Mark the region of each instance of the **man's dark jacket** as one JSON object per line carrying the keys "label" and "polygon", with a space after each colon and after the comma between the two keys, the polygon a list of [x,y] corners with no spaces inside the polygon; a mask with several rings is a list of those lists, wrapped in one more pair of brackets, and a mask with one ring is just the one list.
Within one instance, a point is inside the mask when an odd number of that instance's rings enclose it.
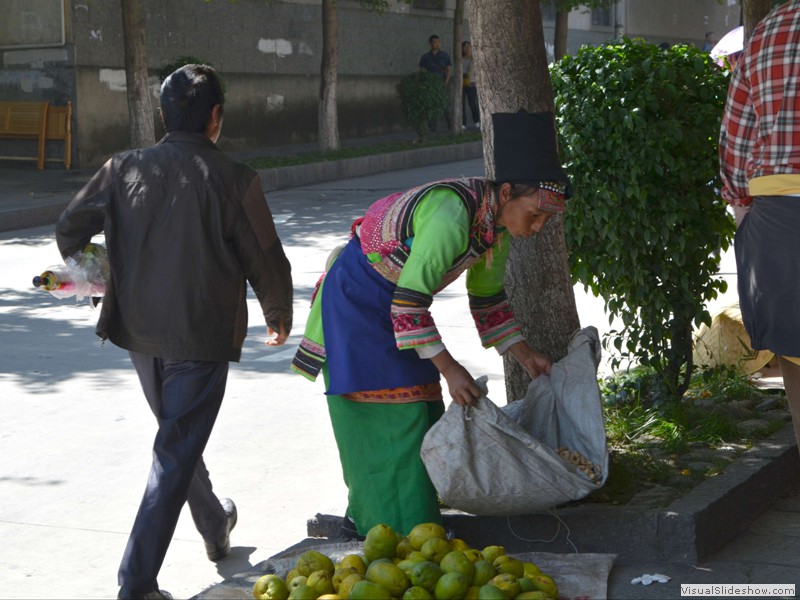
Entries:
{"label": "man's dark jacket", "polygon": [[64,259],[83,249],[93,236],[104,230],[110,265],[110,278],[97,327],[97,335],[127,350],[166,358],[209,361],[238,361],[248,325],[246,296],[248,280],[256,294],[268,325],[277,331],[281,320],[289,330],[292,319],[292,289],[291,270],[280,241],[256,171],[224,155],[206,136],[173,131],[153,147],[119,153],[109,160],[75,197],[60,217],[56,229],[58,247]]}

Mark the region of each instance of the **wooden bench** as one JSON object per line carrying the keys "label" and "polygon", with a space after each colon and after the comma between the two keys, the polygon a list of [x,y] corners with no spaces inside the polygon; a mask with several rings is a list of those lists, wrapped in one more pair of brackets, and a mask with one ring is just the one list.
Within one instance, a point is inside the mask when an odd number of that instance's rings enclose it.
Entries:
{"label": "wooden bench", "polygon": [[[63,161],[66,169],[70,169],[71,165],[72,141],[72,103],[68,101],[66,106],[58,106],[48,105],[46,124],[47,123],[45,138],[48,141],[52,140],[64,142],[64,148]],[[59,162],[63,159],[55,158],[45,158],[44,160],[49,161]]]}
{"label": "wooden bench", "polygon": [[[0,101],[0,139],[28,139],[37,141],[37,156],[0,156],[0,159],[11,160],[36,160],[38,170],[43,170],[45,161],[63,161],[68,170],[71,165],[71,155],[72,135],[71,131],[72,111],[72,105],[69,101],[65,107],[50,106],[48,102],[30,102]],[[63,159],[46,157],[46,144],[48,140],[64,141],[64,154]]]}

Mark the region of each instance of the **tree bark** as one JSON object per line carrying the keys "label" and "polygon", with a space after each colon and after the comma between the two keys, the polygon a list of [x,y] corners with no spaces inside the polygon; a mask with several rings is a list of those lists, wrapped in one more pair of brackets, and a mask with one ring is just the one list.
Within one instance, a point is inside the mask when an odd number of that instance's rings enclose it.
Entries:
{"label": "tree bark", "polygon": [[554,60],[558,61],[567,54],[569,11],[559,10],[556,13],[554,33]]}
{"label": "tree bark", "polygon": [[462,130],[463,112],[463,62],[461,48],[463,33],[463,20],[465,8],[465,0],[456,0],[456,5],[454,13],[453,38],[453,74],[450,87],[451,98],[452,130],[453,135],[458,135]]}
{"label": "tree bark", "polygon": [[744,28],[745,42],[749,39],[755,27],[770,11],[772,7],[772,0],[742,0],[742,15]]}
{"label": "tree bark", "polygon": [[[498,112],[516,112],[522,108],[530,112],[553,111],[553,96],[547,63],[539,1],[523,2],[516,0],[472,0],[468,6],[474,52],[480,83],[478,87],[483,135],[486,177],[494,178],[493,141],[491,114]],[[512,308],[527,340],[532,347],[547,354],[555,361],[565,357],[570,337],[580,326],[567,259],[567,253],[561,216],[553,217],[539,234],[528,239],[513,240],[506,275],[506,288]],[[522,398],[529,383],[528,375],[510,356],[504,359],[507,396],[509,401]]]}
{"label": "tree bark", "polygon": [[321,73],[318,112],[318,138],[320,151],[334,151],[340,148],[338,125],[337,100],[338,29],[337,22],[336,0],[322,0],[322,31],[323,45],[321,63]]}
{"label": "tree bark", "polygon": [[123,35],[127,96],[129,115],[131,147],[137,148],[155,145],[154,117],[148,79],[148,66],[146,40],[145,16],[141,0],[121,0]]}

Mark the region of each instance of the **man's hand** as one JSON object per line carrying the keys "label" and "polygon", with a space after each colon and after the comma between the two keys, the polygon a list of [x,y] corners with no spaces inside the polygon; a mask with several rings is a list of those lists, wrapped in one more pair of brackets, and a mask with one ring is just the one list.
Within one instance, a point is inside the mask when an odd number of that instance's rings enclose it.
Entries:
{"label": "man's hand", "polygon": [[735,219],[735,223],[737,228],[741,223],[746,215],[750,210],[752,205],[743,206],[739,205],[733,205],[732,207]]}
{"label": "man's hand", "polygon": [[274,335],[273,339],[268,339],[265,343],[265,345],[270,346],[280,346],[284,344],[288,338],[289,332],[287,331],[283,321],[281,321],[279,327],[279,331],[276,333],[274,329],[268,326],[267,329],[268,336]]}

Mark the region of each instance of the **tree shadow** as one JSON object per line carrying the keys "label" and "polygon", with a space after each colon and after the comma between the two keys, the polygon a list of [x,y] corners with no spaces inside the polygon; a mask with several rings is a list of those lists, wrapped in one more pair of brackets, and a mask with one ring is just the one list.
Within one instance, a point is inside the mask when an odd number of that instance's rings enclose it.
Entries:
{"label": "tree shadow", "polygon": [[54,386],[74,378],[77,374],[89,376],[88,386],[98,389],[106,389],[124,381],[123,377],[115,375],[113,369],[131,369],[127,353],[109,343],[102,345],[94,332],[95,321],[99,313],[87,304],[79,305],[72,299],[58,299],[47,293],[36,289],[26,290],[0,288],[0,311],[3,315],[2,326],[3,343],[0,352],[0,376],[17,383],[30,393],[39,394],[52,393]]}
{"label": "tree shadow", "polygon": [[21,246],[31,248],[45,247],[53,243],[53,233],[49,231],[30,235],[11,237],[0,239],[0,248],[15,246]]}
{"label": "tree shadow", "polygon": [[[27,391],[37,394],[51,393],[56,385],[80,377],[86,380],[87,391],[104,390],[125,382],[131,369],[128,353],[109,342],[101,343],[94,331],[100,308],[92,309],[86,300],[79,304],[74,298],[60,299],[38,289],[16,289],[0,287],[0,312],[3,316],[0,328],[4,343],[0,347],[0,377],[19,384]],[[330,250],[349,239],[352,222],[363,214],[373,201],[400,190],[381,186],[381,178],[377,176],[365,187],[354,188],[333,183],[270,192],[267,196],[281,240],[290,258],[295,276],[294,301],[296,317],[293,332],[286,345],[276,348],[264,346],[267,334],[256,297],[248,285],[248,303],[251,325],[244,345],[241,362],[232,368],[255,372],[285,372],[302,335],[303,321],[318,277],[324,269],[325,258]],[[16,248],[40,248],[53,243],[52,227],[47,227],[0,239],[0,250]],[[273,360],[271,356],[279,353],[283,358]]]}
{"label": "tree shadow", "polygon": [[29,476],[20,477],[10,476],[0,476],[0,483],[9,483],[21,485],[29,487],[52,486],[60,485],[65,483],[65,480],[57,479],[45,479]]}
{"label": "tree shadow", "polygon": [[[334,183],[301,188],[274,191],[267,194],[267,199],[274,216],[283,243],[301,246],[315,246],[316,240],[332,237],[341,237],[343,241],[349,239],[352,221],[363,215],[366,209],[372,202],[400,190],[391,187],[371,186],[367,189],[339,186]],[[284,221],[283,216],[290,214],[289,218]],[[364,196],[365,191],[369,193],[365,201]]]}

